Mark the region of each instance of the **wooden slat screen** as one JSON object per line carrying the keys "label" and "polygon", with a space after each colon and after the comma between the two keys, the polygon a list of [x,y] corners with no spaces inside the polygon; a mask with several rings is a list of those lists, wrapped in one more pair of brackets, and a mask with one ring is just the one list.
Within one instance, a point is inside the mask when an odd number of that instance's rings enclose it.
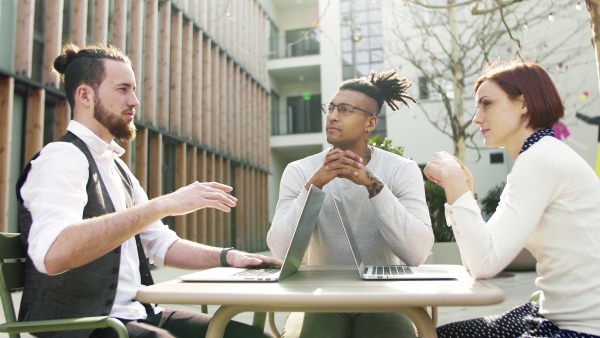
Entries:
{"label": "wooden slat screen", "polygon": [[[72,42],[82,46],[87,43],[114,44],[130,57],[136,78],[136,91],[140,104],[136,111],[137,138],[134,142],[121,144],[126,150],[123,160],[131,168],[151,199],[171,191],[164,191],[165,177],[173,177],[176,188],[198,181],[217,181],[235,186],[234,194],[238,199],[238,204],[230,214],[212,209],[175,217],[175,231],[184,238],[212,245],[233,245],[242,250],[266,250],[265,236],[268,225],[267,180],[269,161],[269,97],[266,67],[267,44],[266,31],[267,15],[257,0],[222,1],[218,0],[140,0],[122,1],[100,0],[46,0],[44,15],[35,15],[35,0],[18,0],[17,15],[13,22],[15,35],[13,69],[0,69],[5,74],[13,74],[0,79],[0,230],[7,231],[7,209],[17,207],[8,204],[6,196],[15,189],[7,185],[9,176],[18,174],[10,171],[10,159],[27,161],[44,146],[44,123],[47,119],[46,107],[52,107],[54,126],[49,132],[55,141],[64,133],[72,113],[52,66],[64,43]],[[15,136],[12,115],[16,113],[25,115],[24,140],[20,156],[9,155],[7,150]],[[36,18],[45,19],[42,64],[33,66],[34,25]],[[175,142],[175,166],[166,173],[163,165],[164,141]],[[16,80],[26,85],[23,111],[13,113],[13,100]],[[42,69],[41,78],[31,79],[33,68]]]}

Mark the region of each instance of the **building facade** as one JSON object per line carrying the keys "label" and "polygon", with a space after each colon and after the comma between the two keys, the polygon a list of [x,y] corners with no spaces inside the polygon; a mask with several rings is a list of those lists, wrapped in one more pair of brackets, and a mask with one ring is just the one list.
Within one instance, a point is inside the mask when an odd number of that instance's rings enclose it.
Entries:
{"label": "building facade", "polygon": [[[271,135],[271,175],[269,179],[269,220],[273,217],[278,197],[281,174],[288,163],[326,149],[325,119],[312,99],[320,95],[321,102],[328,102],[343,79],[366,76],[372,68],[378,71],[394,67],[414,84],[409,93],[420,102],[393,112],[386,108],[381,111],[378,129],[374,132],[392,140],[394,145],[405,146],[404,155],[413,159],[421,166],[425,165],[434,152],[443,150],[453,153],[454,147],[452,140],[447,134],[451,127],[448,123],[443,131],[433,125],[425,113],[434,114],[444,111],[444,102],[427,81],[424,71],[408,61],[403,38],[412,38],[417,51],[434,50],[433,56],[429,54],[422,61],[427,64],[444,53],[439,49],[450,45],[450,37],[443,32],[448,23],[447,10],[442,8],[451,1],[442,0],[420,1],[430,5],[443,7],[434,14],[432,8],[418,7],[410,2],[391,0],[263,0],[262,2],[270,20],[270,42],[272,55],[267,64],[270,79],[272,130],[278,132]],[[494,41],[494,34],[489,34],[490,49],[486,51],[490,59],[514,57],[518,38],[521,48],[521,57],[540,63],[549,70],[564,100],[566,110],[563,122],[571,135],[562,138],[593,167],[596,161],[597,126],[589,125],[575,118],[575,112],[580,111],[592,116],[599,115],[597,70],[589,23],[589,15],[577,0],[552,0],[554,6],[541,6],[536,2],[511,6],[506,25],[514,25],[513,38],[506,34]],[[503,183],[512,166],[512,160],[503,149],[485,149],[482,138],[475,132],[470,145],[478,145],[480,149],[466,148],[465,163],[471,170],[476,181],[476,194],[483,198],[491,188]],[[471,85],[480,68],[464,77],[464,123],[468,123],[475,113],[475,103]],[[470,13],[474,4],[457,9],[457,29],[467,32],[478,18]],[[433,47],[415,27],[419,22],[439,37],[438,47]],[[497,12],[494,21],[496,31],[504,30],[501,16]],[[482,1],[480,9],[495,7],[496,1]],[[311,98],[304,102],[306,110],[298,109],[296,103],[303,98]],[[534,16],[536,21],[510,22]],[[292,38],[288,32],[305,32]],[[447,95],[454,95],[451,88]]]}
{"label": "building facade", "polygon": [[24,164],[47,143],[55,140],[63,134],[70,118],[70,110],[60,83],[52,71],[52,64],[63,43],[73,42],[79,45],[111,43],[126,52],[131,59],[136,76],[137,94],[141,104],[136,113],[137,139],[121,145],[128,151],[123,157],[151,198],[168,193],[195,181],[218,181],[234,186],[234,195],[239,198],[238,206],[230,214],[210,209],[163,220],[182,237],[211,245],[231,246],[250,251],[266,249],[265,236],[268,229],[267,179],[269,171],[270,97],[264,52],[268,50],[266,36],[268,19],[264,10],[256,0],[239,0],[232,2],[209,0],[8,0],[0,2],[0,117],[0,231],[18,231],[16,210],[15,183]]}

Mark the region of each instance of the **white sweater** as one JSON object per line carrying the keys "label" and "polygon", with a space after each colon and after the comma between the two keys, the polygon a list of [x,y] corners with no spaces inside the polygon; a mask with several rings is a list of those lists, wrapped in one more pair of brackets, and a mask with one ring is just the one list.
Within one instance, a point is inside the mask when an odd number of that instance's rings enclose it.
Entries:
{"label": "white sweater", "polygon": [[[346,179],[336,178],[324,186],[322,190],[328,194],[332,191],[341,196],[344,201],[363,258],[367,264],[399,264],[400,260],[410,265],[417,265],[426,260],[434,241],[428,209],[426,204],[422,174],[415,162],[380,149],[374,149],[371,159],[366,168],[374,172],[386,185],[378,195],[370,199],[365,187],[357,185]],[[307,181],[322,164],[328,150],[291,163],[286,167],[281,180],[279,200],[271,227],[267,235],[267,242],[270,249],[276,257],[283,258],[287,251],[301,208],[301,203],[306,197],[307,191],[304,187]],[[309,247],[308,265],[352,265],[354,262],[331,196],[326,196]]]}
{"label": "white sweater", "polygon": [[525,246],[537,260],[537,271],[540,276],[535,283],[542,292],[540,300],[540,313],[563,329],[600,335],[600,181],[590,166],[567,145],[553,137],[544,137],[517,157],[502,194],[497,210],[487,223],[482,219],[479,207],[469,192],[464,194],[452,206],[446,205],[446,219],[452,225],[465,265],[476,278],[491,278],[506,267]]}

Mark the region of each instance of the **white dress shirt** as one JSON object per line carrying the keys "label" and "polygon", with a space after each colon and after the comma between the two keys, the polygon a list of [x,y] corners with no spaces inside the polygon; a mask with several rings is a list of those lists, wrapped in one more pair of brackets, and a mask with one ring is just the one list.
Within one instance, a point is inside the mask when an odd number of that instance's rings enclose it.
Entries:
{"label": "white dress shirt", "polygon": [[[88,162],[84,154],[70,142],[55,142],[47,145],[41,152],[39,157],[31,163],[31,169],[21,191],[24,205],[31,213],[33,221],[30,229],[28,253],[38,271],[48,274],[44,262],[48,250],[59,235],[68,225],[81,222],[84,208],[87,202],[86,186],[88,179]],[[133,185],[133,196],[135,205],[146,203],[148,198],[138,181],[123,162],[118,158],[126,151],[113,140],[109,145],[83,125],[75,121],[70,121],[67,129],[81,139],[88,147],[97,165],[99,171],[117,213],[126,209],[125,194],[123,184],[114,162],[118,160],[127,171]],[[122,244],[119,276],[116,296],[110,316],[125,319],[143,319],[147,316],[144,307],[138,302],[131,301],[136,297],[136,292],[141,287],[138,256],[135,239],[133,237]],[[164,266],[164,258],[168,249],[179,237],[159,220],[140,233],[146,255],[158,266]]]}

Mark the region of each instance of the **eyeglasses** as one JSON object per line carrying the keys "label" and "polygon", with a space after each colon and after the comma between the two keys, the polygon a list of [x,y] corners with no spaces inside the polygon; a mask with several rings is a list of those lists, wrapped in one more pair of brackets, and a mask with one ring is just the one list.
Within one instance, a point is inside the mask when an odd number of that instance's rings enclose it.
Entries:
{"label": "eyeglasses", "polygon": [[374,116],[375,114],[368,111],[360,108],[348,103],[341,103],[336,105],[332,103],[325,103],[321,105],[323,114],[327,115],[332,114],[335,108],[337,107],[338,113],[342,116],[350,116],[354,109],[364,112],[370,116]]}

